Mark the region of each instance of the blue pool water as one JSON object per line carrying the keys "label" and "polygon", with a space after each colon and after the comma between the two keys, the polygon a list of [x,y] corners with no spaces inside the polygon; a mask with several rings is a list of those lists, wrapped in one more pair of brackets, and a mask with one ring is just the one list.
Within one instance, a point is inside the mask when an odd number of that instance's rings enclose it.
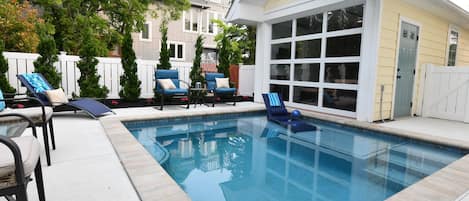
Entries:
{"label": "blue pool water", "polygon": [[466,151],[368,131],[311,119],[309,121],[319,127],[320,131],[296,133],[294,134],[274,123],[268,122],[264,115],[253,114],[188,118],[141,122],[125,122],[126,126],[136,138],[162,165],[171,176],[194,201],[345,201],[349,200],[364,201],[379,201],[387,198],[463,156]]}

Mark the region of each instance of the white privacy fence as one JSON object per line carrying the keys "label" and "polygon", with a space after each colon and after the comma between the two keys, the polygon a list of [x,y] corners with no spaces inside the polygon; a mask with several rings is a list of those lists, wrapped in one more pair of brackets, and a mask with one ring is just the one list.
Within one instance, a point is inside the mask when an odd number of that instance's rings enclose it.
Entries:
{"label": "white privacy fence", "polygon": [[[104,57],[98,57],[99,63],[97,67],[98,74],[101,76],[100,80],[100,84],[106,86],[109,90],[108,98],[119,98],[118,94],[121,88],[120,83],[120,77],[123,73],[123,70],[120,58]],[[8,75],[7,77],[10,83],[18,92],[22,93],[26,92],[26,88],[22,87],[16,75],[24,73],[29,73],[34,71],[34,67],[33,62],[40,56],[36,54],[9,52],[4,52],[4,55],[7,60],[9,67]],[[67,95],[71,97],[73,93],[79,95],[79,88],[77,80],[79,79],[80,73],[76,63],[80,60],[78,56],[74,56],[61,54],[59,57],[59,61],[55,63],[55,66],[62,75],[62,81],[61,85]],[[152,60],[143,60],[137,59],[138,70],[137,74],[142,83],[141,86],[141,98],[150,98],[154,96],[153,90],[155,86],[154,75],[158,61]],[[253,66],[244,66],[240,68],[240,94],[245,95],[252,95],[254,88],[254,77],[253,79],[254,70]],[[184,62],[171,62],[172,68],[178,70],[180,79],[190,83],[189,77],[192,63]]]}
{"label": "white privacy fence", "polygon": [[432,117],[465,122],[469,124],[469,67],[439,67],[431,65],[426,66],[426,71],[422,112],[422,116],[427,117]]}

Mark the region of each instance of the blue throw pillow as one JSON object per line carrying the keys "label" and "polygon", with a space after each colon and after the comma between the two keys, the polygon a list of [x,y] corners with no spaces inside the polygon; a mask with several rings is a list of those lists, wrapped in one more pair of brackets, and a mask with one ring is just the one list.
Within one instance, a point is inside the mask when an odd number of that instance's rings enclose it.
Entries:
{"label": "blue throw pillow", "polygon": [[270,107],[271,106],[276,107],[281,106],[281,103],[279,97],[277,93],[270,93],[268,94],[269,100]]}
{"label": "blue throw pillow", "polygon": [[[5,101],[0,101],[0,111],[3,111],[6,107]],[[0,89],[0,99],[4,100],[2,99],[4,99],[2,91]]]}
{"label": "blue throw pillow", "polygon": [[38,93],[43,93],[44,91],[51,90],[51,88],[39,74],[35,73],[26,73],[28,74],[24,74],[23,76],[29,84],[33,87],[35,92]]}

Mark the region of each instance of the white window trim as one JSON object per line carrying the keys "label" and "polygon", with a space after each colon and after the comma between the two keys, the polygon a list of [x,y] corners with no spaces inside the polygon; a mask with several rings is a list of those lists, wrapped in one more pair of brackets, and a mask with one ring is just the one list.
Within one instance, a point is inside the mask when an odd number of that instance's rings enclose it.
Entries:
{"label": "white window trim", "polygon": [[[356,62],[360,64],[360,71],[364,69],[362,67],[363,47],[361,50],[360,56],[346,57],[340,57],[336,58],[326,57],[326,48],[327,38],[339,36],[345,36],[357,34],[361,34],[362,39],[361,43],[363,44],[363,39],[365,24],[365,14],[366,4],[364,4],[364,21],[361,26],[363,27],[344,30],[340,30],[331,32],[327,32],[327,13],[329,10],[322,12],[323,16],[323,29],[321,33],[300,36],[296,37],[296,18],[292,20],[292,36],[288,38],[276,39],[269,39],[269,53],[272,44],[287,43],[291,43],[291,59],[285,59],[277,60],[269,58],[267,63],[274,64],[290,64],[290,80],[271,80],[269,72],[268,84],[277,84],[289,86],[289,100],[285,104],[289,106],[299,107],[312,110],[350,117],[356,117],[359,106],[359,100],[360,76],[358,79],[358,84],[324,83],[325,65],[327,63],[333,63],[342,62],[347,63],[352,62]],[[323,94],[325,88],[352,90],[357,92],[355,112],[331,108],[323,107]],[[295,64],[300,63],[320,63],[320,69],[319,82],[311,82],[293,81]],[[295,57],[296,41],[312,40],[313,39],[321,39],[321,54],[319,58],[296,59]],[[306,104],[297,103],[293,102],[293,87],[295,86],[318,87],[318,105],[314,106]],[[270,64],[268,68],[270,69]]]}
{"label": "white window trim", "polygon": [[149,32],[148,36],[149,38],[147,39],[143,38],[143,32],[140,32],[139,35],[139,40],[142,41],[147,42],[151,42],[152,40],[152,22],[150,21],[148,21],[143,24],[148,24],[148,32]]}
{"label": "white window trim", "polygon": [[201,30],[202,33],[209,35],[216,35],[218,32],[218,27],[214,22],[214,32],[212,33],[209,32],[210,18],[210,14],[214,14],[215,19],[220,19],[221,14],[217,12],[213,11],[207,11],[203,13],[207,16],[206,23],[207,21],[207,30],[205,32]]}
{"label": "white window trim", "polygon": [[[173,44],[175,45],[175,52],[176,50],[175,54],[176,56],[177,57],[173,58],[170,57],[171,62],[172,61],[184,61],[185,59],[185,43],[183,42],[171,41],[167,41],[167,47],[169,50],[170,45]],[[182,45],[182,58],[178,58],[177,52],[178,50],[178,45]]]}
{"label": "white window trim", "polygon": [[458,33],[458,37],[456,53],[455,60],[455,66],[457,66],[458,51],[459,47],[460,31],[459,27],[458,27],[454,25],[450,24],[449,26],[448,33],[447,44],[446,57],[445,62],[445,66],[447,66],[449,61],[450,44],[451,36],[451,32],[453,32],[453,31]]}
{"label": "white window trim", "polygon": [[[194,21],[193,16],[193,9],[191,9],[187,11],[183,11],[182,22],[183,20],[182,26],[183,24],[183,32],[192,33],[199,33],[201,29],[201,16],[199,11],[198,16],[197,25],[197,29],[196,31],[192,30],[192,26]],[[186,30],[185,24],[186,16],[188,13],[190,17],[190,30]]]}

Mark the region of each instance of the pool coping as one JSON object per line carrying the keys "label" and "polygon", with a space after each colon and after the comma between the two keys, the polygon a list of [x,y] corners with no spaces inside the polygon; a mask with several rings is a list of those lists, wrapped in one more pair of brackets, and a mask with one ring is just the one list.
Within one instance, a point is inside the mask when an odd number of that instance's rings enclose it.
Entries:
{"label": "pool coping", "polygon": [[[175,111],[166,111],[158,113],[142,115],[114,116],[99,119],[107,136],[111,143],[135,190],[142,201],[191,201],[189,197],[150,154],[145,149],[126,128],[122,122],[129,121],[137,121],[161,119],[184,117],[240,113],[261,111],[266,110],[262,104],[250,107],[217,108],[217,110],[208,110],[192,111],[188,112],[183,110]],[[469,190],[469,156],[469,154],[443,168],[387,199],[393,201],[412,201],[443,200],[454,201]],[[425,135],[405,130],[386,127],[375,124],[342,117],[308,111],[301,111],[305,116],[353,127],[365,129],[433,143],[464,149],[469,149],[469,143],[464,142],[441,137]]]}

